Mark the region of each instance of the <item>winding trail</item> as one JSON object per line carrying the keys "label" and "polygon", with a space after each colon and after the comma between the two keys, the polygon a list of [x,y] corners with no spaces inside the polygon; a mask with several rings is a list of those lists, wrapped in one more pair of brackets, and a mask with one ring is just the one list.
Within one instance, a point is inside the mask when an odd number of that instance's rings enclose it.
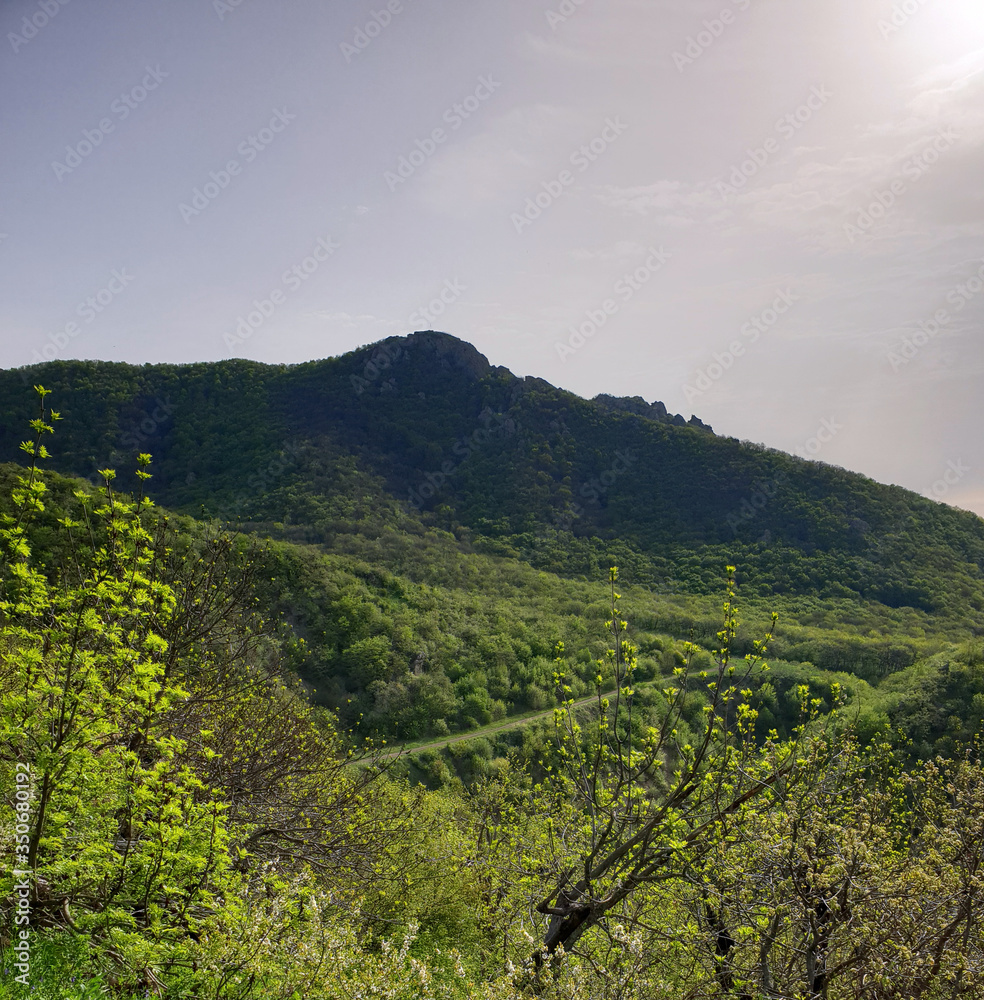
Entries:
{"label": "winding trail", "polygon": [[[442,749],[453,744],[523,727],[552,717],[556,706],[544,711],[530,713],[500,721],[481,728],[425,742],[405,744],[396,749],[388,750],[375,759],[381,761],[391,760],[403,754],[411,755],[427,750]],[[579,709],[596,701],[598,694],[596,693],[574,702],[573,709]],[[602,692],[602,696],[613,695],[615,688]]]}

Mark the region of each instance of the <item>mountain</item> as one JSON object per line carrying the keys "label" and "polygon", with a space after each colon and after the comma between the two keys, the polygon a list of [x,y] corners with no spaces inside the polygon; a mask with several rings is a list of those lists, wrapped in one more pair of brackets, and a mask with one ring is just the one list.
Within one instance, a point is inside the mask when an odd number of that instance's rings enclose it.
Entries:
{"label": "mountain", "polygon": [[[115,468],[122,489],[136,489],[135,455],[147,451],[154,457],[150,494],[161,506],[202,521],[214,519],[266,540],[256,552],[255,597],[282,627],[281,648],[290,664],[346,724],[397,739],[472,729],[520,712],[546,710],[553,702],[554,647],[561,641],[573,656],[571,682],[575,693],[588,693],[593,659],[602,654],[608,568],[618,564],[640,656],[639,678],[656,680],[676,664],[682,639],[713,646],[726,564],[735,565],[749,620],[736,648],[744,653],[777,608],[783,617],[771,680],[762,688],[761,718],[783,730],[796,723],[801,683],[825,699],[834,680],[866,703],[869,730],[903,718],[926,754],[944,737],[980,693],[973,651],[953,661],[954,644],[984,634],[984,520],[845,470],[715,434],[697,418],[672,415],[658,402],[602,395],[591,401],[493,365],[473,347],[447,334],[423,332],[390,339],[336,358],[286,367],[241,360],[176,366],[65,361],[0,373],[0,462],[15,462],[38,404],[31,385],[43,383],[60,415],[48,465],[66,475],[98,480],[98,469]],[[183,532],[203,530],[197,522],[183,521]]]}
{"label": "mountain", "polygon": [[713,592],[720,584],[720,566],[734,561],[749,592],[765,596],[794,593],[867,600],[970,620],[984,609],[984,520],[836,467],[715,434],[697,419],[671,415],[662,404],[602,395],[591,401],[489,363],[474,347],[445,333],[424,332],[387,340],[336,358],[290,366],[238,360],[176,366],[64,361],[0,373],[0,460],[17,461],[19,442],[35,405],[30,384],[44,383],[64,416],[55,462],[59,471],[90,478],[106,464],[119,469],[125,487],[138,450],[154,454],[154,498],[172,509],[241,523],[308,527],[308,539],[328,543],[337,530],[410,518],[469,531],[487,549],[566,575],[593,575],[615,554],[641,583],[669,592]]}

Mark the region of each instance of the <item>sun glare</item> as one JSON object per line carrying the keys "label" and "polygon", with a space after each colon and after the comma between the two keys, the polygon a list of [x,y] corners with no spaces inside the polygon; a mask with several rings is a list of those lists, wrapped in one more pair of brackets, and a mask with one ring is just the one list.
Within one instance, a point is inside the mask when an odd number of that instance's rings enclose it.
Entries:
{"label": "sun glare", "polygon": [[880,22],[881,34],[887,39],[906,37],[913,46],[940,50],[939,55],[950,58],[984,47],[984,4],[979,0],[900,0],[893,7],[891,14]]}

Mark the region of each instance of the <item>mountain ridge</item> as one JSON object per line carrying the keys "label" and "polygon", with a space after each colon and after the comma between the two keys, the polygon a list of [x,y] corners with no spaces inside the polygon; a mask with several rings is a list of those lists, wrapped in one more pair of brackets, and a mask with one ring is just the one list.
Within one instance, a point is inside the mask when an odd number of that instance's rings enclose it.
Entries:
{"label": "mountain ridge", "polygon": [[0,396],[7,404],[0,419],[0,461],[17,461],[26,422],[35,414],[31,381],[44,383],[66,419],[60,427],[55,466],[61,472],[90,478],[107,465],[119,469],[123,489],[137,486],[130,473],[138,450],[154,454],[153,498],[178,511],[249,525],[305,525],[325,545],[346,532],[409,530],[418,521],[468,533],[490,551],[521,558],[532,565],[573,576],[591,576],[615,556],[643,583],[668,590],[712,592],[725,562],[739,565],[743,581],[761,594],[814,593],[939,613],[943,607],[969,616],[984,608],[984,520],[856,473],[713,433],[699,418],[668,414],[662,403],[602,394],[591,400],[490,363],[474,346],[447,333],[421,331],[377,342],[337,357],[289,365],[268,365],[241,359],[173,366],[64,361],[0,372]]}

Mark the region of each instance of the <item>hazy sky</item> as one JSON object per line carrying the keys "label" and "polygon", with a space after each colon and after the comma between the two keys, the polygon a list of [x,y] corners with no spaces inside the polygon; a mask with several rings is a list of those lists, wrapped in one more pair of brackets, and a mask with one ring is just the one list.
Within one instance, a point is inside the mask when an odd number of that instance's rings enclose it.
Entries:
{"label": "hazy sky", "polygon": [[640,395],[711,423],[716,431],[816,457],[984,513],[984,4],[979,0],[503,0],[481,4],[459,0],[292,0],[4,0],[0,6],[0,366],[15,367],[46,356],[171,363],[237,357],[287,363],[334,355],[390,335],[431,328],[454,333],[518,375],[533,374],[581,394]]}

